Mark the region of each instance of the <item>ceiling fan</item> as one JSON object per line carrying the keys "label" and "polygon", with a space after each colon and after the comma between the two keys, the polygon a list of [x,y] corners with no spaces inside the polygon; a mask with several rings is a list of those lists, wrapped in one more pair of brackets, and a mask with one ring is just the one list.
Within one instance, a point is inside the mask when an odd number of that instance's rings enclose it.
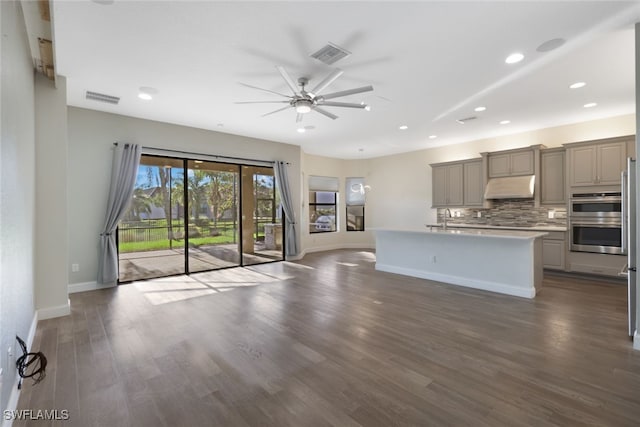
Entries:
{"label": "ceiling fan", "polygon": [[278,95],[287,99],[286,100],[262,101],[255,101],[235,102],[239,104],[266,103],[284,103],[289,105],[284,107],[262,115],[263,117],[292,108],[297,112],[296,122],[301,122],[305,114],[314,111],[319,113],[334,120],[339,117],[322,108],[326,106],[333,107],[342,107],[364,109],[369,109],[368,105],[363,104],[329,101],[329,100],[345,96],[371,91],[374,89],[372,85],[321,95],[321,92],[343,74],[342,70],[336,69],[328,75],[311,90],[307,92],[306,87],[310,80],[304,76],[297,79],[298,87],[294,82],[285,69],[281,66],[276,66],[278,70],[293,94],[289,95],[284,94],[270,90],[246,84],[240,83],[244,86]]}

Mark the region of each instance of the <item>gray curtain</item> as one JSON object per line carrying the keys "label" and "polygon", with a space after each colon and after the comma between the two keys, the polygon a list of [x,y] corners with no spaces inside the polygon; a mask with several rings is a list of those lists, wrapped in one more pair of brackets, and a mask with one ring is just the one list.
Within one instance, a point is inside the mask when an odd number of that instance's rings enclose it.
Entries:
{"label": "gray curtain", "polygon": [[118,265],[116,239],[115,233],[118,223],[126,211],[131,201],[136,180],[137,172],[141,154],[141,146],[134,144],[126,144],[120,143],[115,146],[112,168],[111,182],[104,226],[100,238],[100,253],[97,282],[101,284],[115,282],[118,277]]}
{"label": "gray curtain", "polygon": [[286,216],[285,241],[285,256],[294,256],[298,255],[297,238],[297,227],[294,206],[289,183],[287,167],[287,163],[282,161],[275,161],[274,166],[277,186],[280,193],[281,203]]}

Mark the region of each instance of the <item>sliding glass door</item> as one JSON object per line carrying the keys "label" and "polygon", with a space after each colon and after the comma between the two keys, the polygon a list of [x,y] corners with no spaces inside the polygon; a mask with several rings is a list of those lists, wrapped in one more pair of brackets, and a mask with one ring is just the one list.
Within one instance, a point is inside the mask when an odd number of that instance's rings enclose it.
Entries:
{"label": "sliding glass door", "polygon": [[239,231],[240,227],[238,223],[239,197],[239,173],[238,166],[229,164],[189,160],[187,172],[188,182],[189,219],[188,226],[188,266],[189,272],[198,272],[240,265]]}
{"label": "sliding glass door", "polygon": [[133,199],[128,212],[118,229],[119,267],[119,280],[122,282],[276,261],[284,259],[281,217],[273,167],[239,165],[217,162],[142,155]]}
{"label": "sliding glass door", "polygon": [[184,181],[184,168],[182,159],[176,159],[142,155],[132,200],[128,212],[118,226],[119,281],[128,281],[186,273],[184,258],[185,250],[184,193],[181,186]]}
{"label": "sliding glass door", "polygon": [[275,186],[275,180],[273,168],[253,166],[242,166],[242,202],[243,236],[242,244],[243,264],[248,265],[283,259],[281,214],[278,210],[280,205]]}

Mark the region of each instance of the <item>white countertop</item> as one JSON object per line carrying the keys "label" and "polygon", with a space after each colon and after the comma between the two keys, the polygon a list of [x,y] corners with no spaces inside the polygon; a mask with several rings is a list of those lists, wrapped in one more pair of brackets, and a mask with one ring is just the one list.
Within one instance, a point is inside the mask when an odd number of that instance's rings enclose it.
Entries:
{"label": "white countertop", "polygon": [[[536,231],[554,231],[563,232],[567,231],[567,227],[563,226],[543,226],[545,225],[537,226],[524,227],[512,226],[498,226],[494,225],[474,224],[448,224],[447,227],[450,228],[468,228],[485,229],[508,230]],[[428,224],[427,227],[433,225],[434,227],[443,225],[441,224]]]}
{"label": "white countertop", "polygon": [[453,229],[449,228],[445,230],[441,228],[430,228],[426,225],[424,229],[403,229],[381,228],[373,228],[372,231],[398,232],[405,233],[416,233],[430,235],[453,236],[462,236],[481,237],[515,239],[527,240],[542,237],[549,233],[538,231],[529,231],[530,229],[519,230],[503,229],[498,230],[496,229]]}

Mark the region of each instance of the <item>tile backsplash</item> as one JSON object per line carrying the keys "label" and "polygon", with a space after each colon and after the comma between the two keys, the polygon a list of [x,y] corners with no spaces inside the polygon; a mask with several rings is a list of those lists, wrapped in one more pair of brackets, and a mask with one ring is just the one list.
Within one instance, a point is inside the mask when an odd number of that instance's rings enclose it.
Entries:
{"label": "tile backsplash", "polygon": [[[476,224],[481,225],[504,226],[526,227],[531,226],[567,226],[567,215],[566,208],[550,207],[534,207],[534,201],[527,199],[505,199],[493,201],[493,207],[489,209],[479,208],[450,208],[453,217],[447,219],[448,224]],[[445,210],[441,208],[437,210],[438,222],[442,224]],[[549,214],[552,210],[554,218],[549,218]],[[482,216],[478,219],[478,212]]]}

